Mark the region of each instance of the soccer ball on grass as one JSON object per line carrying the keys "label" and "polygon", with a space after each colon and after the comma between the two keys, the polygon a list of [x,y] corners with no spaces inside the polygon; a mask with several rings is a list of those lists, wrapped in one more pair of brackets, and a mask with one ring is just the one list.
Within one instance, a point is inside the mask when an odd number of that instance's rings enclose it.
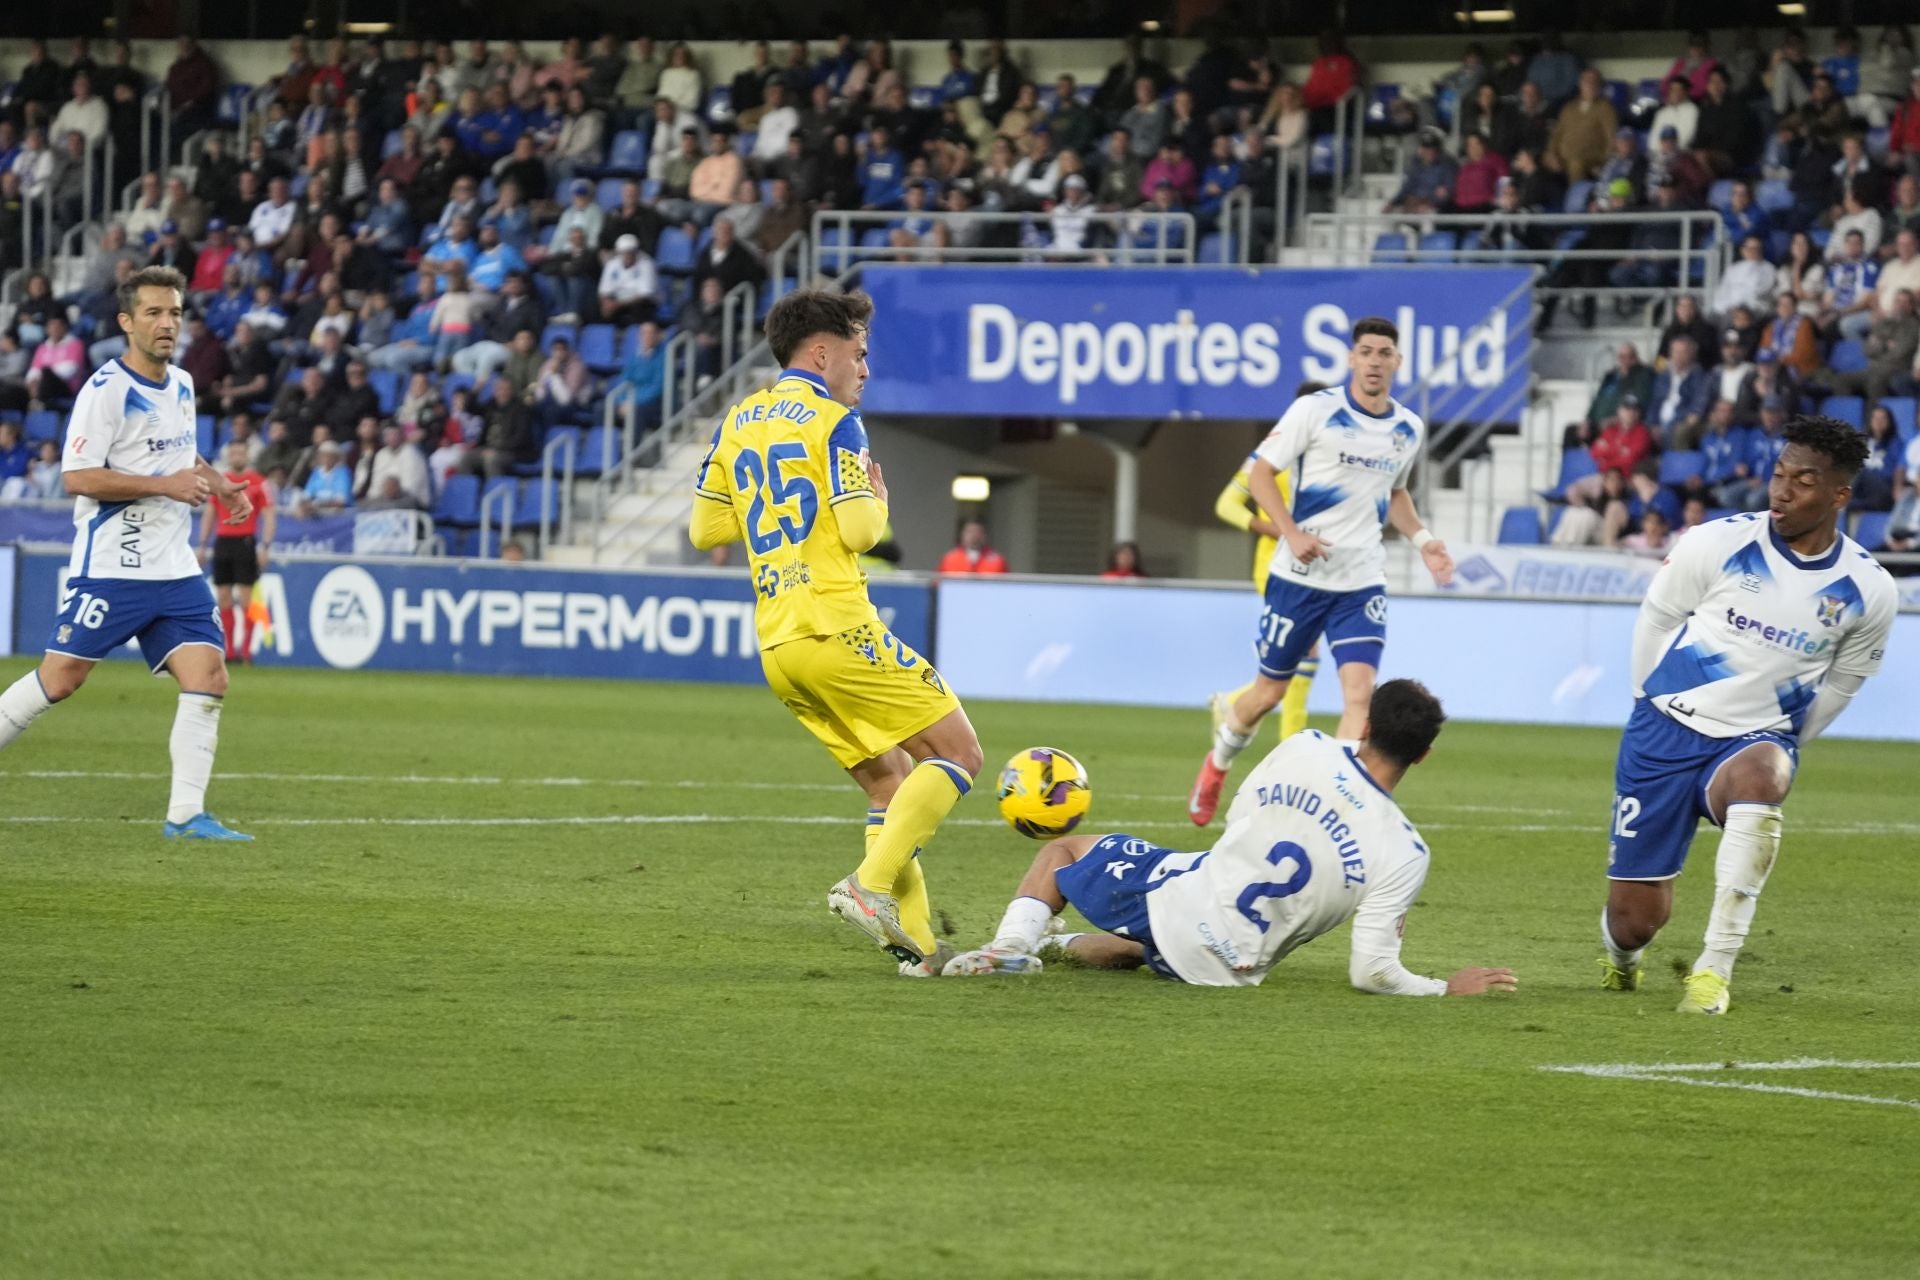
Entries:
{"label": "soccer ball on grass", "polygon": [[1072,755],[1054,748],[1038,747],[1021,751],[1011,758],[1000,773],[997,797],[1000,814],[1017,832],[1035,839],[1049,839],[1068,834],[1080,821],[1090,808],[1091,794],[1086,770]]}

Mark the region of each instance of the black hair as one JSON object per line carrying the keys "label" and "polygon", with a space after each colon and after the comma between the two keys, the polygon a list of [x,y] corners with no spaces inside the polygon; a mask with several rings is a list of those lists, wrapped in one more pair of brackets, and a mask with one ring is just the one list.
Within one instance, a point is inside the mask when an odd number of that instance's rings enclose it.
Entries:
{"label": "black hair", "polygon": [[1827,457],[1831,468],[1844,476],[1849,484],[1865,464],[1870,451],[1866,434],[1849,424],[1831,417],[1816,415],[1800,415],[1786,423],[1783,434],[1787,443],[1806,447]]}
{"label": "black hair", "polygon": [[1294,391],[1294,398],[1297,399],[1327,389],[1329,384],[1315,380],[1308,380],[1300,383]]}
{"label": "black hair", "polygon": [[136,272],[118,286],[117,291],[120,312],[130,315],[134,313],[140,289],[150,287],[166,288],[178,293],[184,299],[187,283],[183,274],[172,268],[161,266],[149,266]]}
{"label": "black hair", "polygon": [[1447,719],[1440,701],[1419,681],[1402,678],[1385,682],[1375,690],[1369,708],[1369,723],[1366,746],[1404,768],[1412,766],[1429,751]]}
{"label": "black hair", "polygon": [[785,294],[772,308],[765,323],[765,332],[775,359],[784,366],[807,339],[817,333],[850,340],[869,325],[873,310],[872,300],[864,293],[856,292],[844,294],[821,289],[804,289]]}
{"label": "black hair", "polygon": [[1397,327],[1385,317],[1364,317],[1354,324],[1352,334],[1353,342],[1356,346],[1360,339],[1366,336],[1384,336],[1397,347],[1399,335]]}

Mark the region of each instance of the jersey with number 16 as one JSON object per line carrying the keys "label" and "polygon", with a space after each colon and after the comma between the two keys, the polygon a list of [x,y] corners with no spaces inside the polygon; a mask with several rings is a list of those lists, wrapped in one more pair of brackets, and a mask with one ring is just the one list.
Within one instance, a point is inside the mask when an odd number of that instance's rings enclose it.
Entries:
{"label": "jersey with number 16", "polygon": [[878,619],[855,555],[842,540],[835,511],[841,502],[874,497],[867,471],[868,440],[858,412],[830,398],[823,380],[802,371],[786,370],[771,389],[749,395],[731,408],[722,420],[696,478],[695,491],[700,498],[730,503],[741,526],[756,594],[756,625],[762,649],[796,639],[836,634]]}

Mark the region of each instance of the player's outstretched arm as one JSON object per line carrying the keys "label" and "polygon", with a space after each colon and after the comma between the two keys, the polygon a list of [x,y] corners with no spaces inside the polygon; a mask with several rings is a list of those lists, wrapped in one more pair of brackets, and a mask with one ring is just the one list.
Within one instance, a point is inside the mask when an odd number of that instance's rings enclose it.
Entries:
{"label": "player's outstretched arm", "polygon": [[1470,996],[1496,992],[1511,993],[1517,991],[1517,980],[1511,970],[1502,968],[1468,967],[1457,972],[1448,980],[1445,994],[1452,996]]}
{"label": "player's outstretched arm", "polygon": [[166,476],[140,476],[101,467],[62,471],[62,480],[70,496],[93,498],[97,501],[133,501],[156,496],[168,497],[196,508],[206,501],[211,489],[196,470],[185,470]]}
{"label": "player's outstretched arm", "polygon": [[1408,490],[1400,488],[1393,491],[1390,501],[1388,519],[1392,526],[1415,544],[1437,586],[1445,587],[1451,583],[1454,572],[1454,563],[1444,543],[1425,529]]}

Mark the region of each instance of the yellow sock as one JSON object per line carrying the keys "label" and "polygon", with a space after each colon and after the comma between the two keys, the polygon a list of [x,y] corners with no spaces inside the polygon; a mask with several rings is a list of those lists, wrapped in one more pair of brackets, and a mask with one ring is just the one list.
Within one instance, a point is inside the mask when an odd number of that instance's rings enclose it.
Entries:
{"label": "yellow sock", "polygon": [[971,780],[965,771],[947,761],[932,756],[916,766],[891,799],[881,826],[868,828],[879,833],[870,841],[866,855],[855,874],[861,886],[887,893],[899,881],[918,850],[930,842],[935,831],[956,802],[971,788]]}
{"label": "yellow sock", "polygon": [[[935,944],[930,907],[924,876],[917,851],[888,891],[897,899],[902,926],[913,939],[930,953]],[[869,808],[866,831],[866,848],[868,856],[872,855],[886,818],[886,809]]]}
{"label": "yellow sock", "polygon": [[898,902],[901,926],[928,955],[937,945],[932,924],[930,903],[920,860],[916,851],[892,886],[891,892]]}
{"label": "yellow sock", "polygon": [[1283,696],[1278,719],[1280,740],[1284,740],[1306,728],[1308,720],[1307,703],[1308,694],[1319,665],[1316,659],[1307,659],[1299,664]]}

